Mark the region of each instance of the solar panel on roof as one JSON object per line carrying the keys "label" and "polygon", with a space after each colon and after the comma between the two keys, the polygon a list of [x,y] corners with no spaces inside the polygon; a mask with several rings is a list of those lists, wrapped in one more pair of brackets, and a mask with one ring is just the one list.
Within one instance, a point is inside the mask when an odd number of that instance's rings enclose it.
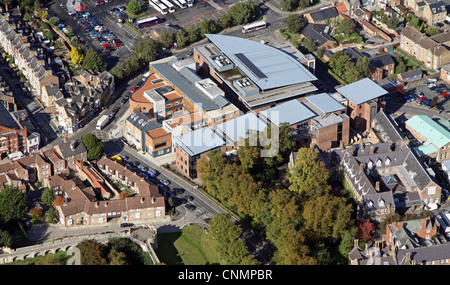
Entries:
{"label": "solar panel on roof", "polygon": [[240,53],[235,53],[237,54],[234,54],[252,73],[260,79],[263,78],[267,78],[267,76],[250,61],[244,54]]}

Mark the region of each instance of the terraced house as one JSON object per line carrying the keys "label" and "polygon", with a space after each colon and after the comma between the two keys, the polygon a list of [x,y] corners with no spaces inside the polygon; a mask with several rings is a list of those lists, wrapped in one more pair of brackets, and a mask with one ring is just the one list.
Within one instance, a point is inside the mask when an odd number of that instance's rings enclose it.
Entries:
{"label": "terraced house", "polygon": [[411,26],[407,26],[401,31],[400,42],[400,48],[407,53],[424,64],[427,69],[436,70],[442,66],[446,64],[450,63],[450,51],[443,45],[426,36],[426,35],[421,33]]}
{"label": "terraced house", "polygon": [[0,12],[0,44],[8,55],[11,55],[16,65],[29,82],[37,94],[40,95],[44,86],[51,84],[58,84],[58,77],[54,74],[52,69],[47,64],[49,59],[44,53],[43,47],[39,44],[38,45],[31,28],[27,27],[24,21],[17,17],[12,17],[8,11],[4,12]]}

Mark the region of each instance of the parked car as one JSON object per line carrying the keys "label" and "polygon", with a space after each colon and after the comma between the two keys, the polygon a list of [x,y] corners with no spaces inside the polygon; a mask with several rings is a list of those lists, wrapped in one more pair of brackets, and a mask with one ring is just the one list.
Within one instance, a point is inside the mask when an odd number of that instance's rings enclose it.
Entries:
{"label": "parked car", "polygon": [[122,42],[118,42],[116,41],[113,46],[117,48],[118,47],[124,46],[123,45],[123,43]]}
{"label": "parked car", "polygon": [[177,194],[181,194],[184,193],[185,190],[181,188],[175,188],[173,189]]}
{"label": "parked car", "polygon": [[131,227],[135,225],[132,223],[121,223],[120,226],[122,228],[127,227]]}
{"label": "parked car", "polygon": [[124,162],[125,161],[126,161],[130,158],[128,156],[119,154],[118,156],[122,158]]}
{"label": "parked car", "polygon": [[184,198],[186,198],[188,202],[189,202],[193,201],[194,197],[192,196],[187,196]]}
{"label": "parked car", "polygon": [[375,44],[375,42],[368,40],[370,41],[366,41],[367,44],[371,44],[371,45]]}
{"label": "parked car", "polygon": [[409,96],[404,96],[405,103],[406,102],[411,102],[411,100]]}
{"label": "parked car", "polygon": [[144,172],[147,172],[148,171],[148,167],[144,166],[138,166],[138,169]]}
{"label": "parked car", "polygon": [[425,97],[421,97],[416,100],[419,102],[421,102],[425,100]]}
{"label": "parked car", "polygon": [[442,94],[441,92],[441,97],[445,98],[449,96],[449,93],[447,93],[443,92]]}
{"label": "parked car", "polygon": [[428,78],[427,81],[431,82],[435,82],[438,80],[435,78]]}
{"label": "parked car", "polygon": [[192,211],[196,209],[196,207],[194,205],[190,204],[186,204],[185,206],[188,210]]}
{"label": "parked car", "polygon": [[160,182],[161,183],[165,185],[166,186],[167,186],[171,183],[167,180],[161,179]]}
{"label": "parked car", "polygon": [[137,90],[137,86],[135,86],[131,88],[130,91],[132,93],[136,91]]}

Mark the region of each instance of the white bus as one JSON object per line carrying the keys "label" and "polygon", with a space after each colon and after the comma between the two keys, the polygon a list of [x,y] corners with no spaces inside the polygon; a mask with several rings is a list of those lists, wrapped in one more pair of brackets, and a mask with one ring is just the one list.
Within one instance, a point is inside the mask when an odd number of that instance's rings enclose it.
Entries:
{"label": "white bus", "polygon": [[167,14],[168,12],[168,8],[158,0],[149,0],[149,4],[158,11],[163,14]]}
{"label": "white bus", "polygon": [[262,21],[258,21],[250,24],[244,25],[242,28],[242,33],[247,33],[262,29],[266,28],[267,26],[266,22]]}
{"label": "white bus", "polygon": [[183,9],[187,8],[187,4],[185,0],[172,0],[172,2],[173,2],[178,6]]}
{"label": "white bus", "polygon": [[194,0],[186,0],[188,7],[190,7],[194,5]]}
{"label": "white bus", "polygon": [[171,13],[175,12],[175,6],[168,0],[161,0],[161,1],[168,9],[169,13]]}

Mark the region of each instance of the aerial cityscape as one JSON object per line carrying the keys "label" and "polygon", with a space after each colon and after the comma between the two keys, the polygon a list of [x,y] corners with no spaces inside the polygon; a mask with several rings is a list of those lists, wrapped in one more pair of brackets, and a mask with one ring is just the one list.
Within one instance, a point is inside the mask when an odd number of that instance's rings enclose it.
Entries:
{"label": "aerial cityscape", "polygon": [[[183,270],[176,273],[177,280],[277,280],[272,265],[449,265],[450,252],[450,17],[446,17],[450,2],[442,0],[0,0],[0,265],[243,265],[243,270],[224,270],[220,274]],[[246,272],[245,265],[257,266]]]}

